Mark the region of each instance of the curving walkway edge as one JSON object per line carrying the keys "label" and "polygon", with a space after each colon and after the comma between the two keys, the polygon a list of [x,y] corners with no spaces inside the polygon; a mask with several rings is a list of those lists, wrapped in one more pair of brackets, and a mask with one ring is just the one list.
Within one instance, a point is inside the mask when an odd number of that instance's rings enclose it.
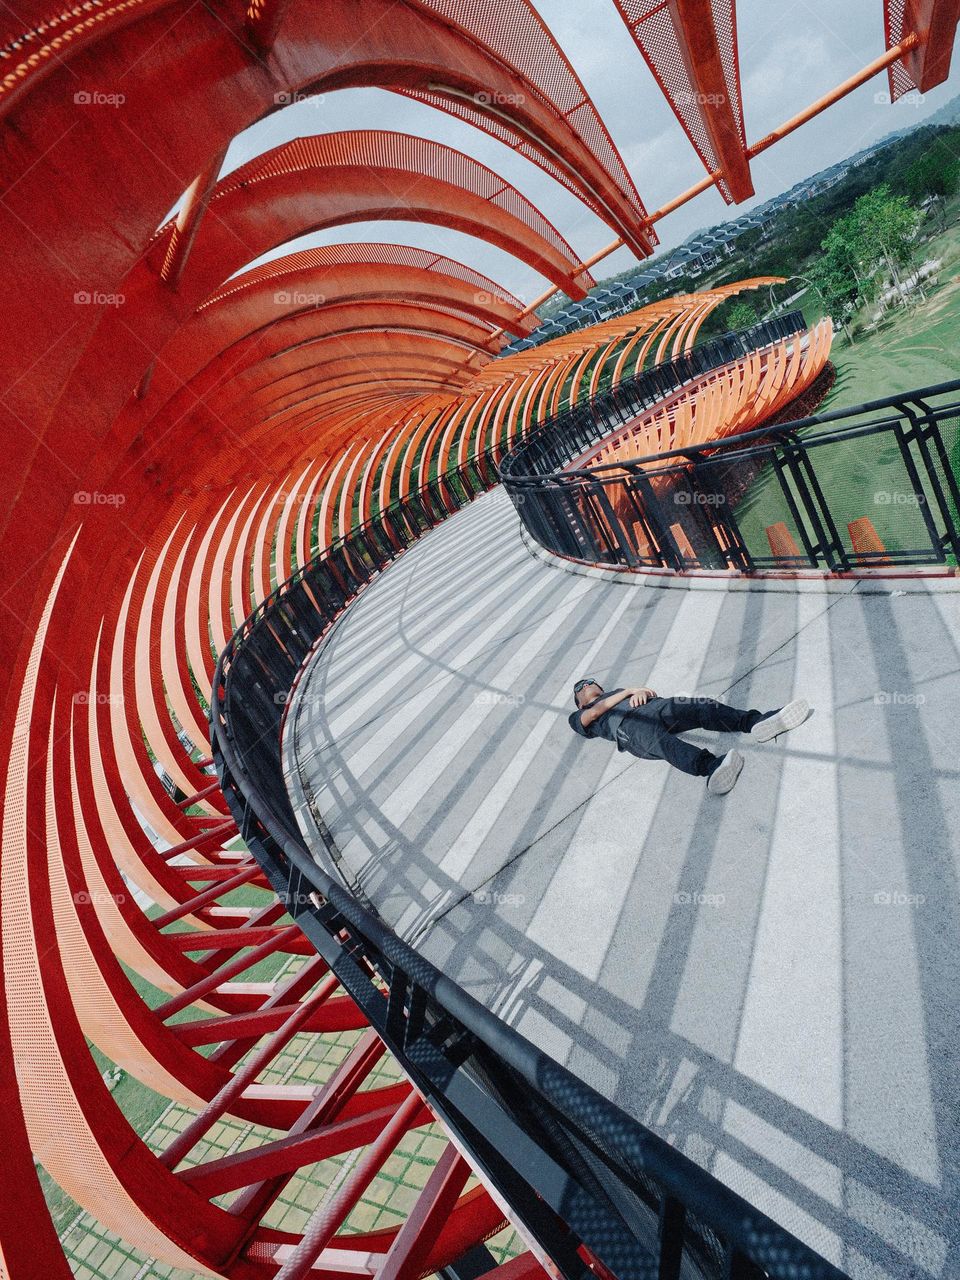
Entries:
{"label": "curving walkway edge", "polygon": [[[419,950],[533,1040],[856,1277],[960,1275],[958,1176],[960,1097],[960,953],[957,942],[960,835],[960,595],[934,582],[916,593],[846,582],[831,593],[647,590],[555,569],[526,550],[510,500],[497,488],[432,531],[380,576],[344,615],[305,671],[288,713],[283,749],[289,788],[307,843]],[[764,709],[802,692],[816,708],[810,721],[778,744],[742,747],[748,762],[737,788],[725,799],[710,798],[699,780],[577,738],[567,726],[573,679],[587,672],[607,686],[647,683],[663,694],[697,692]]]}

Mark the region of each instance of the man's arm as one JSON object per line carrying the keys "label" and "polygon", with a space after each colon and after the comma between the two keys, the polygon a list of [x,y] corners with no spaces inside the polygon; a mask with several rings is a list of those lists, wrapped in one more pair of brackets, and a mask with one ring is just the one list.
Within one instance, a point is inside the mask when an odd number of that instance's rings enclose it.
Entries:
{"label": "man's arm", "polygon": [[657,695],[650,688],[627,688],[603,696],[581,711],[580,718],[582,726],[586,729],[603,715],[624,700],[629,698],[631,707],[639,707]]}

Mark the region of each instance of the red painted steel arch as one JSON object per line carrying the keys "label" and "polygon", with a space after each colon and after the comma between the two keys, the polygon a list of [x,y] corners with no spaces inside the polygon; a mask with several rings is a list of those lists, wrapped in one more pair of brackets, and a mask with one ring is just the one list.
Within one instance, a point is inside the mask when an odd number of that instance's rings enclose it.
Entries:
{"label": "red painted steel arch", "polygon": [[[583,85],[527,0],[465,5],[456,0],[261,0],[212,8],[179,0],[90,0],[69,11],[31,0],[1,21],[2,241],[0,428],[3,434],[0,629],[7,677],[2,734],[4,856],[0,869],[4,990],[0,1019],[0,1096],[4,1102],[7,1192],[0,1204],[1,1265],[16,1280],[68,1274],[33,1168],[34,1153],[72,1196],[144,1253],[195,1271],[267,1280],[299,1249],[300,1236],[272,1229],[263,1219],[298,1168],[428,1118],[405,1080],[362,1089],[383,1049],[366,1035],[318,1098],[259,1075],[292,1036],[364,1028],[317,958],[277,979],[247,980],[257,960],[302,958],[308,951],[244,849],[208,770],[205,709],[215,649],[269,587],[338,533],[442,468],[507,443],[561,403],[583,396],[609,366],[617,379],[649,359],[688,347],[705,315],[738,287],[670,300],[500,360],[506,332],[532,333],[537,316],[494,282],[445,257],[395,246],[344,245],[244,267],[304,231],[406,214],[484,237],[577,296],[592,277],[550,222],[516,190],[461,152],[403,135],[360,130],[290,142],[217,181],[230,139],[297,96],[373,85],[425,101],[489,132],[560,180],[640,256],[656,241],[646,210]],[[393,1229],[335,1236],[356,1278],[385,1258],[401,1280],[418,1280],[501,1227],[504,1214],[449,1147],[421,1205],[427,1225],[415,1250]],[[749,369],[720,395],[643,423],[647,437],[743,427],[802,385],[829,349],[821,332],[806,363],[779,355],[762,384]],[[157,1155],[133,1129],[102,1079],[87,1040],[144,1083],[196,1113],[186,1137]],[[889,46],[916,36],[900,67],[923,89],[945,73],[942,40],[952,44],[956,6],[940,0],[887,5]],[[722,168],[721,190],[739,200],[748,185],[738,84],[728,106],[683,122],[707,167]],[[671,0],[690,86],[704,95],[731,66],[721,31],[703,43],[691,23],[692,3]],[[226,1161],[197,1155],[210,1124],[223,1115],[284,1132]],[[382,189],[390,174],[421,176],[414,205]],[[129,969],[157,989],[151,1004],[137,995]],[[321,1256],[323,1275],[346,1273],[341,1254]],[[186,190],[179,216],[163,221]]]}
{"label": "red painted steel arch", "polygon": [[594,282],[555,227],[511,184],[484,165],[452,147],[412,135],[379,130],[356,130],[297,138],[255,158],[217,183],[210,193],[208,209],[189,247],[175,218],[158,230],[158,239],[166,245],[164,271],[188,249],[190,266],[188,277],[193,297],[214,289],[228,275],[265,252],[307,233],[362,221],[398,220],[432,223],[480,237],[524,261],[572,297],[581,299]]}

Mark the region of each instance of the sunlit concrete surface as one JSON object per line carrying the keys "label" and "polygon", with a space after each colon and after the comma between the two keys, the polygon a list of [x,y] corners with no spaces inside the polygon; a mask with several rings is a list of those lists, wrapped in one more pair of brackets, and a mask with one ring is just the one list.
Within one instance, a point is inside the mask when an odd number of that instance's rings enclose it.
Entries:
{"label": "sunlit concrete surface", "polygon": [[[284,748],[290,788],[309,845],[418,949],[535,1042],[858,1277],[960,1275],[957,1181],[960,1023],[957,864],[960,841],[960,593],[869,593],[854,582],[832,595],[643,589],[576,576],[535,559],[521,542],[515,512],[496,490],[434,530],[383,574],[344,616],[303,677],[288,717]],[[707,795],[702,781],[575,737],[566,723],[574,678],[586,672],[607,685],[651,685],[661,694],[697,692],[763,710],[804,694],[816,712],[798,731],[763,747],[736,738],[748,761],[736,791],[722,800]],[[319,834],[318,814],[333,838],[333,857]]]}

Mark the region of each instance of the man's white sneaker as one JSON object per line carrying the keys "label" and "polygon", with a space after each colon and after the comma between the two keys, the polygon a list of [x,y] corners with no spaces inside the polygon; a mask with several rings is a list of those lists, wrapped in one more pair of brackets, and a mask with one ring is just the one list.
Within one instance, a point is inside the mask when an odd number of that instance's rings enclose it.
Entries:
{"label": "man's white sneaker", "polygon": [[728,793],[735,785],[744,766],[744,757],[735,749],[727,752],[719,765],[709,777],[707,781],[707,789],[710,794],[721,795]]}
{"label": "man's white sneaker", "polygon": [[791,701],[774,714],[756,723],[750,731],[752,739],[761,743],[769,741],[784,732],[794,729],[803,723],[812,712],[807,700],[801,698]]}

